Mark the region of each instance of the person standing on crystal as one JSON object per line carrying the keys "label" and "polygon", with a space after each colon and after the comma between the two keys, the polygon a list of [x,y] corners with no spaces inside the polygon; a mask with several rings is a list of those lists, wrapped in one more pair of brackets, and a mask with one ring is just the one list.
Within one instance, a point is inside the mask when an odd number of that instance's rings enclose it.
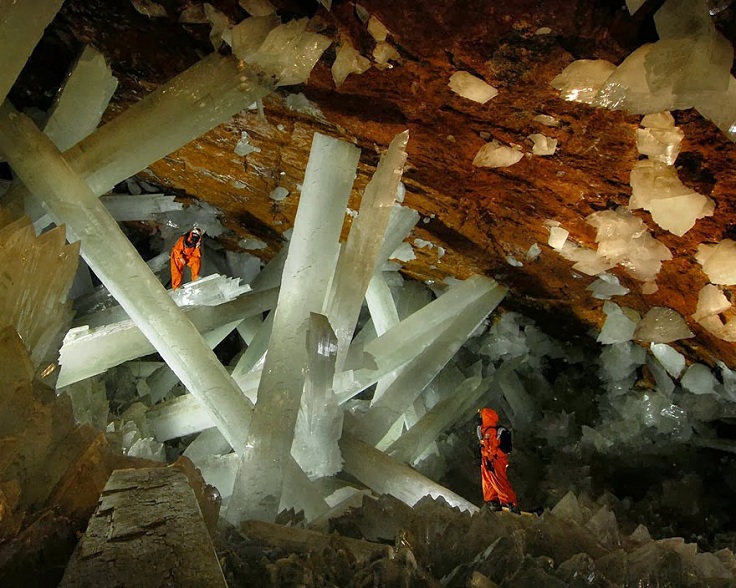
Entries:
{"label": "person standing on crystal", "polygon": [[499,416],[495,410],[488,408],[483,408],[478,411],[479,424],[477,428],[479,443],[481,476],[484,502],[492,511],[500,511],[502,507],[507,507],[511,512],[520,513],[516,496],[507,476],[508,456],[512,449],[511,434],[509,430],[498,424]]}
{"label": "person standing on crystal", "polygon": [[201,266],[201,247],[203,231],[199,226],[195,225],[192,229],[180,237],[172,248],[170,256],[171,276],[172,289],[175,290],[180,287],[182,281],[184,269],[187,265],[191,271],[192,282],[198,280]]}

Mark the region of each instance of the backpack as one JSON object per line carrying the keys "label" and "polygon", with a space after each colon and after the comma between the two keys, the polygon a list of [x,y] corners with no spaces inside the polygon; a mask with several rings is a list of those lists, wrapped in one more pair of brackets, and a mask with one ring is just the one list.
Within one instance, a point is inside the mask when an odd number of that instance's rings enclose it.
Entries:
{"label": "backpack", "polygon": [[499,443],[499,448],[502,452],[507,454],[511,453],[512,449],[512,439],[510,431],[504,427],[499,426],[497,429],[497,436]]}

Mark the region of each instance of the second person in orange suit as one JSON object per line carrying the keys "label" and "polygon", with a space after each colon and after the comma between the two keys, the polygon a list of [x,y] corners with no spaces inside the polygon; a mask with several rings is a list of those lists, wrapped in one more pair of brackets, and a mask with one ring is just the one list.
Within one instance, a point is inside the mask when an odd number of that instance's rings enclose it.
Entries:
{"label": "second person in orange suit", "polygon": [[497,412],[487,407],[479,410],[480,424],[477,431],[480,446],[481,464],[481,476],[484,501],[493,510],[500,510],[504,506],[516,513],[520,512],[517,502],[517,498],[507,476],[508,460],[508,454],[511,450],[511,436],[508,430],[498,424],[499,418]]}
{"label": "second person in orange suit", "polygon": [[196,226],[180,237],[172,248],[170,256],[172,289],[176,290],[180,287],[183,276],[184,268],[188,266],[191,271],[192,281],[196,281],[199,277],[201,266],[201,247],[203,232],[201,228]]}

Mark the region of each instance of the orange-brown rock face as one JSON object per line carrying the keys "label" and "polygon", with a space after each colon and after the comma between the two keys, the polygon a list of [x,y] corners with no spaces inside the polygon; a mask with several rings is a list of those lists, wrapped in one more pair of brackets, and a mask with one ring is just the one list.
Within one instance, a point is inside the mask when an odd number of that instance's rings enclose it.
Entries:
{"label": "orange-brown rock face", "polygon": [[[281,234],[292,225],[312,136],[315,130],[357,142],[363,152],[350,208],[358,209],[359,195],[394,133],[410,129],[405,203],[423,215],[412,237],[429,241],[447,250],[416,248],[417,259],[405,265],[405,273],[420,280],[438,280],[480,273],[496,277],[512,288],[506,305],[529,313],[561,335],[580,334],[603,323],[602,304],[585,289],[595,279],[570,270],[572,266],[547,245],[546,219],[558,220],[579,244],[595,247],[595,229],[584,221],[588,214],[626,204],[631,193],[628,174],[638,158],[634,134],[641,118],[563,101],[549,83],[571,60],[603,58],[618,64],[635,46],[653,39],[651,21],[637,22],[620,9],[621,3],[556,0],[545,2],[411,2],[407,0],[364,0],[360,5],[389,29],[388,41],[400,55],[383,68],[373,67],[362,75],[352,75],[336,90],[330,71],[335,49],[328,49],[304,86],[287,90],[303,92],[324,113],[321,120],[285,107],[286,90],[280,90],[265,102],[265,121],[251,110],[151,166],[141,177],[217,206],[224,213],[225,225],[239,237],[254,237],[269,243],[259,254],[269,258],[281,247]],[[643,312],[654,306],[669,306],[686,317],[697,338],[678,343],[681,351],[710,364],[719,357],[731,365],[736,361],[735,347],[708,334],[690,319],[697,302],[697,292],[709,281],[693,257],[698,244],[733,236],[736,148],[717,129],[693,111],[673,113],[686,138],[677,165],[681,181],[716,201],[715,216],[701,220],[681,238],[657,228],[647,212],[635,211],[673,254],[657,277],[658,291],[649,296],[619,266],[612,270],[632,292],[615,301]],[[207,24],[181,25],[176,19],[188,1],[162,1],[170,16],[154,19],[138,14],[129,3],[68,1],[48,35],[55,44],[73,49],[78,41],[92,42],[108,56],[121,84],[108,118],[195,61],[197,53],[209,52]],[[283,16],[317,15],[313,25],[332,38],[345,37],[363,54],[370,57],[376,44],[352,2],[335,2],[330,13],[312,2],[275,2]],[[491,138],[520,146],[526,155],[511,168],[487,169],[471,165],[476,152]],[[456,95],[447,86],[450,75],[465,69],[499,89],[499,95],[482,105]],[[531,156],[531,133],[541,133],[559,140],[556,154],[549,157]],[[232,152],[244,129],[259,151],[242,158]],[[236,21],[248,15],[232,0],[212,2]],[[541,113],[559,119],[559,127],[548,127],[532,120]],[[525,260],[525,252],[536,242],[543,251],[535,261]],[[279,185],[291,194],[277,203],[268,194]],[[716,23],[729,35],[731,8]],[[223,238],[227,246],[237,247],[236,238]]]}

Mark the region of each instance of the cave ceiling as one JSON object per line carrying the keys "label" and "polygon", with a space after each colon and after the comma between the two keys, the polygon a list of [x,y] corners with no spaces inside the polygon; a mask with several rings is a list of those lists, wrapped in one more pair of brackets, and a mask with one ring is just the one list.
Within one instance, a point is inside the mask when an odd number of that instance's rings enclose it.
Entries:
{"label": "cave ceiling", "polygon": [[[265,119],[248,110],[149,167],[138,177],[171,190],[186,200],[198,199],[219,208],[228,231],[220,239],[225,247],[237,249],[240,238],[256,238],[269,246],[252,252],[268,260],[283,245],[282,233],[292,227],[312,137],[316,131],[355,142],[363,150],[350,207],[358,209],[360,193],[394,134],[409,129],[405,203],[423,215],[412,236],[446,249],[414,247],[417,259],[404,264],[403,273],[419,280],[463,279],[477,272],[494,277],[511,288],[504,305],[534,317],[552,335],[575,338],[603,324],[602,302],[585,290],[596,278],[577,273],[548,244],[547,218],[559,221],[577,243],[595,248],[595,229],[584,220],[587,214],[628,204],[630,170],[639,157],[634,134],[642,118],[562,100],[548,82],[575,59],[606,59],[617,64],[641,43],[656,40],[651,17],[631,18],[620,1],[563,0],[467,1],[360,0],[363,8],[384,23],[399,57],[384,68],[372,67],[361,75],[352,74],[337,90],[329,69],[335,57],[334,45],[324,53],[306,84],[277,90],[264,101]],[[36,50],[9,98],[19,107],[47,108],[71,61],[86,42],[105,54],[120,84],[105,117],[107,121],[212,50],[208,24],[181,24],[177,17],[192,1],[159,0],[169,16],[153,18],[140,14],[129,0],[67,0]],[[614,301],[643,313],[653,306],[667,306],[685,316],[696,337],[674,344],[689,357],[712,365],[716,358],[735,365],[736,346],[716,338],[691,320],[699,290],[709,281],[694,256],[698,245],[736,237],[736,150],[733,143],[692,109],[673,113],[685,136],[676,168],[683,183],[717,202],[714,216],[702,219],[681,238],[659,228],[645,211],[634,211],[674,254],[657,275],[658,292],[643,296],[640,284],[617,266],[611,270],[631,292]],[[315,2],[275,1],[283,19],[310,15],[314,29],[334,39],[349,38],[362,55],[371,56],[375,43],[351,2],[334,2],[330,11]],[[527,156],[511,167],[495,169],[475,168],[471,161],[489,137],[531,152],[531,133],[544,133],[560,142],[553,157]],[[460,97],[447,88],[448,78],[457,70],[469,70],[498,89],[499,95],[482,105]],[[320,118],[286,108],[284,97],[300,91],[321,110]],[[716,17],[716,26],[733,42],[736,33],[736,8],[730,6]],[[237,22],[248,16],[235,0],[214,0],[210,3]],[[259,151],[240,158],[233,151],[244,129]],[[532,120],[538,114],[552,115],[561,123],[552,129]],[[278,203],[268,196],[279,185],[291,193]],[[536,260],[525,259],[525,252],[536,242],[543,252]],[[524,265],[510,265],[510,257]]]}

